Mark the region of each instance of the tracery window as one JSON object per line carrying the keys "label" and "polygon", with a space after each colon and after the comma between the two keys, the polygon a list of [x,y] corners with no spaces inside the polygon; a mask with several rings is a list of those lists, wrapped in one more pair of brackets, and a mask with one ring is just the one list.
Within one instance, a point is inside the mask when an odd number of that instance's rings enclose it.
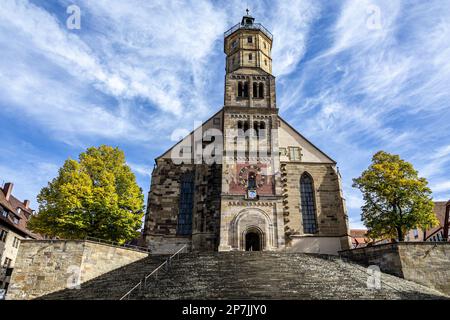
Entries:
{"label": "tracery window", "polygon": [[303,225],[304,233],[313,234],[317,232],[316,210],[314,196],[313,182],[312,178],[308,173],[304,173],[301,177],[300,182],[301,205],[301,209]]}
{"label": "tracery window", "polygon": [[177,234],[180,235],[190,235],[192,232],[192,213],[193,209],[194,187],[194,176],[193,172],[189,172],[184,174],[181,178],[180,192],[179,209],[178,219]]}

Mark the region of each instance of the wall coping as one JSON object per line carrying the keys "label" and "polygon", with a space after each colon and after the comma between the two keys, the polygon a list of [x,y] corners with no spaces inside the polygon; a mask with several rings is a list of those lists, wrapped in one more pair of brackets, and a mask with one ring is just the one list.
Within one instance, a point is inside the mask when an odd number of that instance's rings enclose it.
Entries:
{"label": "wall coping", "polygon": [[445,245],[450,246],[450,242],[438,242],[418,241],[405,241],[403,242],[387,243],[383,244],[379,244],[371,246],[367,246],[358,248],[349,249],[338,251],[338,253],[350,252],[355,251],[361,251],[373,248],[387,247],[388,246],[396,247],[404,245],[419,245],[428,246]]}
{"label": "wall coping", "polygon": [[112,247],[114,248],[128,250],[136,252],[150,254],[150,251],[140,250],[136,248],[121,246],[102,242],[98,242],[90,240],[82,239],[47,239],[39,240],[29,239],[25,239],[20,241],[22,242],[20,243],[26,242],[39,243],[37,242],[48,243],[66,242],[79,243],[89,243],[106,246]]}

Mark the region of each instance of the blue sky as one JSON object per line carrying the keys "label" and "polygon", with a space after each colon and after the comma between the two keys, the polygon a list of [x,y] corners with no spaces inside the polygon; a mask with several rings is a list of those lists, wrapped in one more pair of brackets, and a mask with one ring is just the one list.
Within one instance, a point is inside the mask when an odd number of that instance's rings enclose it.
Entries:
{"label": "blue sky", "polygon": [[[153,159],[173,144],[180,134],[192,128],[194,121],[206,119],[222,107],[224,73],[223,32],[240,20],[248,4],[253,16],[274,33],[273,67],[277,82],[277,97],[281,115],[304,135],[339,163],[352,227],[361,227],[360,218],[361,194],[351,187],[351,179],[358,176],[369,164],[372,155],[379,150],[395,153],[412,163],[429,182],[436,200],[450,199],[450,3],[445,1],[219,1],[152,1],[136,0],[56,1],[2,0],[0,4],[0,125],[1,129],[0,182],[14,181],[16,197],[31,199],[37,208],[35,196],[57,173],[58,169],[68,157],[75,158],[89,146],[104,144],[118,146],[125,151],[128,162],[145,194],[149,188]],[[81,30],[69,30],[66,26],[67,6],[77,4],[81,10]]]}

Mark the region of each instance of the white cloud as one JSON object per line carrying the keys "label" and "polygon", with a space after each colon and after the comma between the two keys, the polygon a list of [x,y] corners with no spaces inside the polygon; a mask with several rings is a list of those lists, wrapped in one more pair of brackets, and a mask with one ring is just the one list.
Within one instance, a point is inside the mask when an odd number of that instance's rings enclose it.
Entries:
{"label": "white cloud", "polygon": [[152,169],[151,167],[146,165],[129,162],[127,163],[130,167],[135,173],[145,177],[151,177]]}
{"label": "white cloud", "polygon": [[[146,156],[150,160],[171,144],[170,136],[179,134],[183,128],[191,130],[194,120],[204,120],[221,107],[223,93],[223,31],[240,21],[245,8],[239,0],[217,3],[204,0],[192,2],[170,1],[79,1],[82,13],[82,29],[77,32],[67,30],[60,16],[25,0],[3,0],[0,15],[0,96],[1,114],[25,119],[31,130],[45,130],[49,140],[60,140],[80,148],[100,141],[130,145],[151,151]],[[450,48],[450,6],[441,1],[407,4],[400,1],[348,1],[332,5],[336,17],[327,3],[300,1],[254,2],[250,12],[274,34],[273,65],[277,81],[277,101],[286,119],[339,162],[344,179],[347,200],[352,216],[359,215],[360,198],[350,189],[351,178],[357,176],[369,164],[371,154],[381,149],[396,153],[411,161],[439,192],[444,187],[449,175],[444,172],[449,160],[447,141],[450,130],[449,118]],[[380,8],[380,28],[369,28],[368,23],[373,16],[373,3]],[[137,164],[146,162],[141,159],[130,159],[136,173],[146,177],[149,168]],[[17,164],[4,163],[2,171],[12,175]],[[311,28],[325,15],[326,24]],[[309,43],[315,43],[317,52],[310,51]],[[40,157],[35,163],[46,163]],[[65,0],[57,3],[72,4]]]}
{"label": "white cloud", "polygon": [[440,193],[442,192],[443,194],[444,192],[447,193],[450,197],[450,181],[444,181],[432,185],[431,188],[433,192]]}

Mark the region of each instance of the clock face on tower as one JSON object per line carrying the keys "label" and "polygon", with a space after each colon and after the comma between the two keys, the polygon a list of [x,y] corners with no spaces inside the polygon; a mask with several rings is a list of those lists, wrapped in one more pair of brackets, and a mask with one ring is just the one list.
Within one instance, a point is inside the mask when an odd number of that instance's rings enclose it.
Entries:
{"label": "clock face on tower", "polygon": [[257,198],[257,194],[256,190],[248,190],[248,194],[247,194],[249,199],[253,199]]}

